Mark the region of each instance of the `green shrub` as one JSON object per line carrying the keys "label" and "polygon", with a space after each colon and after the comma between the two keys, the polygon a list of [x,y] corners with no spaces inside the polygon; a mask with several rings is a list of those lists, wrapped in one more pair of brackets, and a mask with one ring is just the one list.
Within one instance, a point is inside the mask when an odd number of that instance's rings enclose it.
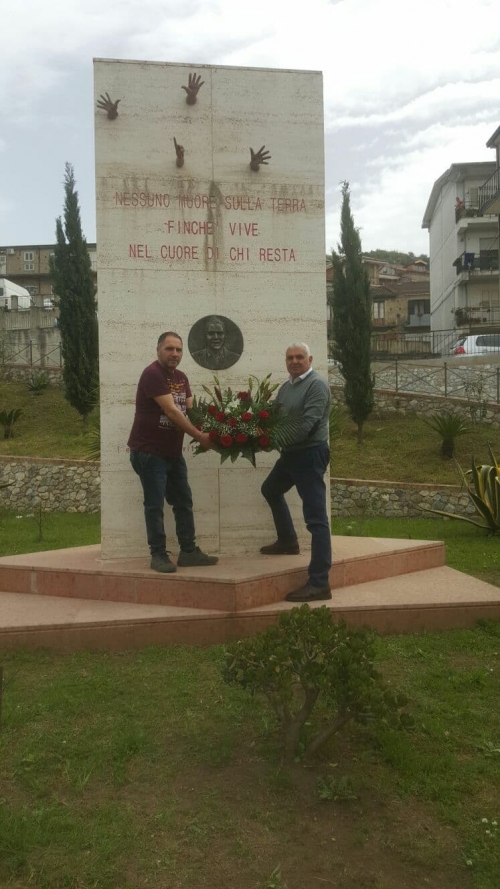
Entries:
{"label": "green shrub", "polygon": [[49,384],[49,378],[47,374],[41,371],[33,371],[27,381],[27,387],[30,393],[35,396],[40,395],[46,390]]}
{"label": "green shrub", "polygon": [[[408,714],[398,712],[407,704],[406,699],[389,691],[375,668],[375,635],[371,630],[350,628],[342,621],[333,624],[330,612],[326,607],[310,609],[307,604],[281,615],[278,624],[251,638],[232,643],[225,650],[224,680],[237,684],[253,693],[263,694],[274,711],[283,731],[286,759],[296,758],[302,748],[305,754],[312,754],[352,719],[365,725],[372,718],[387,720],[395,724],[412,722]],[[316,729],[315,734],[306,738],[304,730],[318,701],[322,706],[324,720]]]}
{"label": "green shrub", "polygon": [[455,438],[461,435],[468,433],[469,429],[460,416],[449,412],[442,412],[444,413],[434,415],[424,420],[427,426],[436,431],[442,440],[441,449],[442,456],[450,459],[454,456],[455,448]]}
{"label": "green shrub", "polygon": [[500,533],[500,466],[496,460],[490,445],[488,447],[492,464],[477,465],[472,457],[471,469],[464,473],[457,462],[457,466],[461,475],[469,496],[479,516],[479,519],[438,510],[427,508],[428,511],[447,517],[468,522],[493,533]]}
{"label": "green shrub", "polygon": [[22,409],[19,408],[8,411],[0,411],[0,424],[4,429],[4,439],[14,438],[13,427],[23,413]]}

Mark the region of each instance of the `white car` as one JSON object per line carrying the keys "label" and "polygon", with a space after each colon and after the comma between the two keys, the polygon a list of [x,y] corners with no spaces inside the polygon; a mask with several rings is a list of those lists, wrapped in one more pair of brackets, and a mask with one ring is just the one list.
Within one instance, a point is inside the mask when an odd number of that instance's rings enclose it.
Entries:
{"label": "white car", "polygon": [[495,353],[500,356],[500,333],[492,333],[484,334],[478,334],[461,336],[449,352],[454,355],[469,356],[490,355]]}

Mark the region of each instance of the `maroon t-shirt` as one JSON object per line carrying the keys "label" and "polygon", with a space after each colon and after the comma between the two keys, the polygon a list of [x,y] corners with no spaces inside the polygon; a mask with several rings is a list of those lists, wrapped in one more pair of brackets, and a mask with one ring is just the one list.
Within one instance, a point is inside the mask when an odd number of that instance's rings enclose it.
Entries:
{"label": "maroon t-shirt", "polygon": [[133,450],[152,453],[165,458],[182,455],[182,450],[184,433],[168,418],[153,398],[163,395],[171,394],[177,407],[186,415],[186,399],[192,396],[188,379],[185,374],[177,370],[167,374],[158,361],[155,361],[143,371],[137,388],[135,417],[127,445]]}

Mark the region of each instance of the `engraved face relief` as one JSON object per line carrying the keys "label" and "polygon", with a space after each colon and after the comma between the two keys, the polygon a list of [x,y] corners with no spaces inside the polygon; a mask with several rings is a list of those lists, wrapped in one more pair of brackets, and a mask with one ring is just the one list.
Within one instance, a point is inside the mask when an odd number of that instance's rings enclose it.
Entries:
{"label": "engraved face relief", "polygon": [[211,315],[199,319],[190,330],[188,338],[188,349],[194,360],[201,366],[211,370],[227,369],[238,361],[243,351],[243,336],[238,326],[225,316]]}

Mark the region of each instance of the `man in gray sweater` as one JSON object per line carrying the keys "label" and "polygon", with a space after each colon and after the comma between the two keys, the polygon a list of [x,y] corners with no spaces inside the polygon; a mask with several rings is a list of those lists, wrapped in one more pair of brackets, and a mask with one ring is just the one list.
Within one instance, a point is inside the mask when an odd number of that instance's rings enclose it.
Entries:
{"label": "man in gray sweater", "polygon": [[294,443],[284,448],[279,459],[262,485],[262,493],[271,509],[277,532],[277,542],[261,548],[260,552],[266,555],[296,554],[300,552],[297,536],[284,494],[295,486],[302,501],[304,518],[312,539],[307,584],[285,596],[288,601],[297,602],[330,599],[329,573],[332,558],[330,521],[327,513],[324,475],[329,463],[329,418],[331,398],[328,384],[312,368],[313,359],[307,344],[299,342],[290,345],[286,351],[286,362],[289,378],[278,390],[277,399],[285,410],[298,418],[298,426]]}

